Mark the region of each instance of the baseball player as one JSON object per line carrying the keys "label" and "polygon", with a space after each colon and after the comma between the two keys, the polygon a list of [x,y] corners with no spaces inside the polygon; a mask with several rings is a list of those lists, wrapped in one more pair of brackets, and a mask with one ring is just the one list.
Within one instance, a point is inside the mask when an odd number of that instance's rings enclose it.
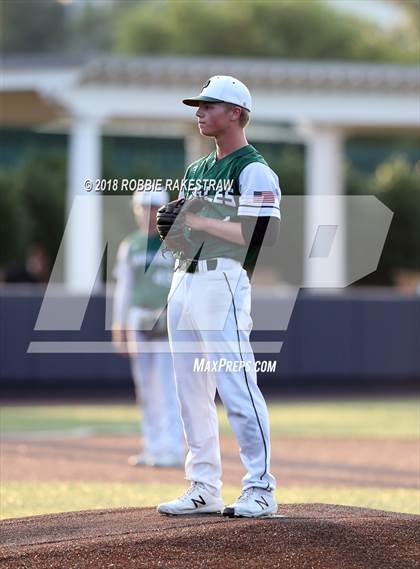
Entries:
{"label": "baseball player", "polygon": [[[216,147],[213,152],[188,166],[178,199],[159,209],[156,223],[161,237],[177,258],[168,303],[168,328],[182,417],[189,451],[185,462],[186,478],[192,484],[185,494],[172,501],[158,504],[158,512],[170,515],[217,513],[232,517],[261,517],[275,514],[278,510],[274,492],[276,481],[270,470],[270,444],[269,421],[266,404],[257,384],[254,358],[249,339],[252,323],[250,314],[251,294],[249,276],[252,272],[259,249],[262,245],[273,246],[277,241],[280,218],[280,191],[278,178],[255,148],[247,142],[244,131],[251,111],[251,94],[243,83],[231,76],[217,76],[209,78],[199,96],[183,100],[184,104],[195,107],[200,134],[214,138]],[[246,471],[242,481],[243,491],[236,501],[225,508],[221,496],[221,464],[217,414],[215,400],[216,388],[227,411],[228,419],[239,443],[241,459]],[[212,367],[223,359],[229,360],[229,367]],[[194,366],[203,359],[210,364],[200,368]],[[192,346],[188,353],[181,346]]]}
{"label": "baseball player", "polygon": [[129,458],[129,463],[134,466],[143,465],[162,467],[178,467],[184,464],[184,450],[183,433],[178,400],[176,396],[172,359],[168,344],[166,352],[154,350],[153,342],[149,342],[147,349],[138,349],[139,342],[156,339],[160,342],[168,342],[167,335],[166,314],[161,311],[166,305],[173,269],[173,259],[162,255],[160,238],[156,230],[156,215],[158,207],[165,203],[165,192],[136,192],[132,199],[133,210],[139,229],[124,239],[119,248],[115,273],[117,280],[114,298],[112,331],[114,344],[121,353],[129,352],[138,406],[143,417],[142,426],[144,452]]}

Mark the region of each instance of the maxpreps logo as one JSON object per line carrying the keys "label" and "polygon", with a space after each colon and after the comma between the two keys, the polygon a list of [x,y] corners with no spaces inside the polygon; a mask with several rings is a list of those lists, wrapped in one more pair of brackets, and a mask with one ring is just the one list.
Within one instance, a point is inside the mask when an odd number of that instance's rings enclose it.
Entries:
{"label": "maxpreps logo", "polygon": [[212,360],[204,358],[194,358],[193,372],[223,372],[227,373],[238,372],[242,370],[260,372],[275,373],[277,361],[271,360],[256,361],[230,360],[223,358]]}
{"label": "maxpreps logo", "polygon": [[[266,251],[257,258],[252,280],[257,282],[260,274],[264,279],[268,268],[273,276],[273,284],[266,294],[266,309],[254,312],[253,331],[270,332],[270,339],[252,339],[251,346],[255,354],[279,354],[284,343],[280,333],[287,329],[300,288],[333,289],[344,288],[376,270],[393,215],[389,209],[374,196],[282,196],[282,220],[281,238],[275,247],[265,247]],[[82,234],[80,229],[96,210],[95,197],[90,194],[74,198],[62,241],[34,328],[34,335],[28,347],[27,353],[114,353],[113,343],[107,339],[87,341],[82,329],[90,300],[97,292],[97,282],[104,260],[106,268],[112,266],[118,246],[114,224],[103,224],[102,240],[90,243],[81,238],[76,248],[69,247],[69,243]],[[232,346],[215,342],[206,346],[209,359],[199,360],[195,363],[195,370],[236,371],[235,367],[247,365],[236,362],[237,342]],[[204,313],[203,330],[222,330],[232,304],[227,301],[214,323],[209,322],[208,313]],[[173,348],[176,353],[203,353],[202,341],[175,341]],[[168,353],[168,342],[148,341],[137,343],[136,349],[142,352]],[[109,219],[118,218],[121,207],[121,196],[109,196],[105,198]],[[105,331],[112,328],[112,295],[106,294]],[[60,331],[60,339],[46,340],[43,335],[47,331]],[[286,283],[288,292],[278,297],[270,292],[277,285],[283,289]],[[229,359],[212,361],[213,354],[233,354]],[[151,264],[145,269],[145,273],[155,270],[159,255],[155,255]],[[261,371],[269,371],[270,362],[257,364]],[[71,339],[62,339],[61,332],[71,331]],[[66,275],[65,288],[62,295],[63,267]],[[266,198],[263,194],[255,197],[263,204]],[[112,286],[110,271],[104,280]],[[192,258],[198,253],[202,243],[192,253]],[[80,338],[74,337],[75,330],[81,332]],[[245,360],[254,361],[242,351]],[[181,318],[178,329],[185,329]],[[247,251],[244,247],[243,258],[240,262],[244,262]],[[157,314],[155,324],[161,315]]]}

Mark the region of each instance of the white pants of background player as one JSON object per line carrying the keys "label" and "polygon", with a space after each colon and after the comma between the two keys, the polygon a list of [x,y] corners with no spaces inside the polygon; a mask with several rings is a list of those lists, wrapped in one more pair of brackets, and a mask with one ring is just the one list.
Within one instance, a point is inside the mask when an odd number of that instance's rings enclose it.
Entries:
{"label": "white pants of background player", "polygon": [[[136,342],[147,342],[147,349],[131,354],[130,358],[135,387],[137,401],[142,418],[142,428],[144,453],[158,462],[163,459],[170,459],[174,462],[182,463],[184,459],[184,438],[179,405],[174,378],[172,357],[168,345],[165,354],[153,350],[153,345],[141,331],[133,331]],[[158,337],[159,343],[167,342],[167,337]]]}
{"label": "white pants of background player", "polygon": [[[257,384],[253,353],[250,347],[249,337],[252,326],[250,313],[251,295],[248,275],[239,262],[231,259],[219,259],[216,270],[206,270],[205,262],[200,261],[201,272],[189,273],[177,269],[174,274],[168,302],[168,330],[173,358],[177,389],[189,452],[186,459],[186,478],[192,481],[204,483],[212,493],[218,494],[222,485],[221,479],[222,475],[217,414],[215,402],[216,388],[227,412],[228,419],[239,443],[241,460],[246,470],[242,483],[244,489],[250,487],[275,488],[275,479],[269,470],[270,458],[270,445],[269,422],[266,404]],[[225,358],[231,361],[234,369],[246,364],[249,369],[229,372],[194,372],[194,358],[216,361]],[[185,348],[189,344],[192,348],[185,354]]]}

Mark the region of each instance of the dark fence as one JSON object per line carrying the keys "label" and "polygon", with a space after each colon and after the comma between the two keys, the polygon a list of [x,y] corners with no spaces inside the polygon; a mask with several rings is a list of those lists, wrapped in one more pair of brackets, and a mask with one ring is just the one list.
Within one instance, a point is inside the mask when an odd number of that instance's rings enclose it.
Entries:
{"label": "dark fence", "polygon": [[[253,332],[253,340],[280,340],[284,342],[281,352],[276,354],[255,353],[258,360],[276,360],[276,373],[260,373],[259,380],[268,389],[298,389],[315,390],[323,386],[339,389],[344,386],[356,389],[368,389],[373,386],[398,388],[413,387],[420,378],[420,297],[405,298],[391,291],[369,292],[352,288],[338,294],[311,295],[300,292],[287,330],[276,332]],[[34,331],[44,292],[36,288],[3,287],[0,291],[0,377],[2,388],[8,392],[25,388],[35,391],[46,387],[96,391],[104,395],[106,389],[127,389],[131,384],[128,361],[113,353],[94,354],[84,353],[55,353],[39,354],[27,353],[30,342],[82,342],[86,341],[110,342],[110,332],[105,330],[105,299],[102,294],[91,297],[80,331]],[[253,314],[269,309],[275,315],[277,300],[259,295],[253,305]],[[75,301],[66,294],[57,304]]]}

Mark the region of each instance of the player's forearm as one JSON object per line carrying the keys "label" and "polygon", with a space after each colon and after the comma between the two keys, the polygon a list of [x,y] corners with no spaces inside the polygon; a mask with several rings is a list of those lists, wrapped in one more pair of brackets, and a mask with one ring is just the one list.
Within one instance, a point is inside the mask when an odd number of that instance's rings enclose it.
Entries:
{"label": "player's forearm", "polygon": [[206,218],[204,230],[208,233],[240,245],[246,245],[242,234],[241,227],[241,223],[236,222],[224,221],[210,218]]}
{"label": "player's forearm", "polygon": [[243,236],[246,243],[251,247],[259,247],[263,246],[268,247],[272,247],[276,245],[278,241],[279,233],[280,220],[274,217],[260,217],[241,216],[241,227]]}

